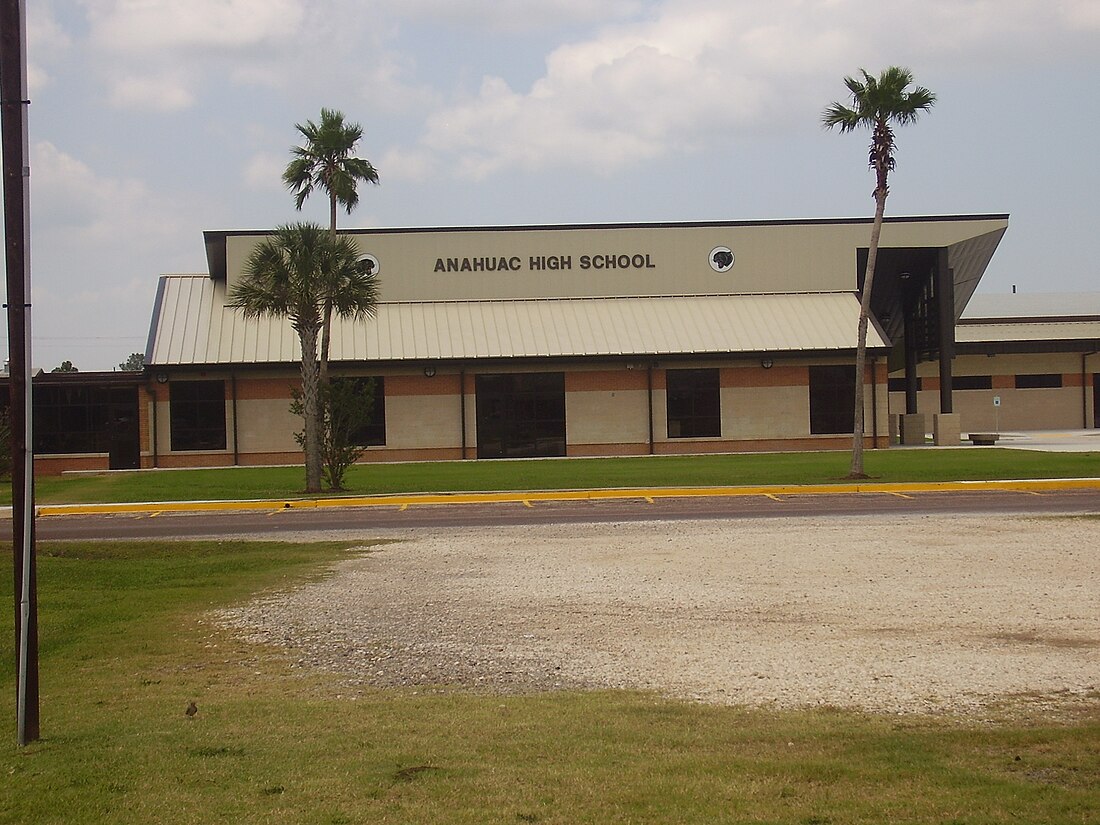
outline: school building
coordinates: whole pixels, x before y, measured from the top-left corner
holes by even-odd
[[[871,220],[869,219],[346,230],[381,278],[381,299],[374,319],[334,323],[330,362],[334,377],[374,377],[376,397],[364,461],[627,455],[847,448],[851,440],[857,319]],[[953,444],[969,430],[1095,427],[1100,305],[1082,300],[1029,303],[1029,296],[974,296],[1009,222],[1007,214],[887,218],[873,288],[866,374],[865,445],[880,448],[933,431],[938,443]],[[300,384],[298,338],[285,319],[248,319],[226,303],[248,256],[265,231],[206,231],[207,272],[159,279],[143,374],[96,383],[87,373],[67,390],[64,377],[36,382],[36,420],[84,422],[83,438],[35,437],[40,470],[282,464],[302,461],[294,435],[302,423],[288,411],[292,390]]]

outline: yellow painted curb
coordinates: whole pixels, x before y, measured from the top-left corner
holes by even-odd
[[[1100,479],[1049,479],[982,481],[876,483],[872,482],[835,484],[662,488],[626,488],[579,490],[406,494],[310,499],[121,503],[58,505],[43,505],[37,508],[37,516],[257,510],[274,511],[312,508],[355,507],[503,503],[517,503],[539,501],[566,501],[700,497],[777,496],[848,494],[886,494],[994,490],[1036,492],[1081,489],[1100,490]]]

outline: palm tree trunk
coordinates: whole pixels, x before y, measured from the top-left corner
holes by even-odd
[[[875,192],[876,209],[873,223],[861,298],[857,342],[855,370],[855,400],[852,453],[849,477],[855,479],[867,477],[864,471],[863,453],[864,441],[864,390],[867,336],[873,281],[887,195],[888,191],[883,173]]]
[[[316,493],[321,491],[322,465],[320,420],[320,395],[317,355],[317,329],[313,326],[298,330],[302,351],[302,364],[301,368],[304,435],[304,444],[306,479],[306,493]]]
[[[327,439],[328,435],[325,431],[326,411],[324,406],[328,403],[329,373],[329,359],[332,313],[331,296],[325,295],[322,313],[321,336],[319,367],[319,397],[314,411],[315,427],[318,433],[318,468],[323,463],[320,457],[322,440]],[[330,239],[335,243],[336,235],[337,205],[336,194],[330,193]]]
[[[331,301],[326,297],[323,308],[321,340],[319,367],[319,379],[322,386],[327,387],[329,380],[329,356],[332,309]]]
[[[330,296],[326,296],[323,309],[320,355],[320,384],[327,388],[329,379],[329,357],[331,328],[332,306]],[[334,243],[336,239],[337,217],[337,201],[335,193],[330,193],[330,238]]]

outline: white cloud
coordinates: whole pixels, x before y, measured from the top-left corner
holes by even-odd
[[[179,227],[172,219],[173,211],[168,203],[153,195],[141,180],[108,177],[97,174],[91,167],[48,142],[37,142],[31,148],[32,172],[32,204],[36,226],[39,219],[56,237],[50,242],[67,243],[70,238],[81,244],[117,244],[124,238],[127,245],[156,245],[177,232]],[[96,253],[86,248],[73,259],[90,258]]]
[[[546,72],[526,90],[514,89],[503,77],[487,76],[475,96],[441,108],[428,117],[421,146],[450,159],[442,164],[476,179],[510,168],[569,166],[603,172],[720,142],[730,145],[738,132],[773,129],[795,121],[812,122],[827,101],[844,93],[839,79],[864,65],[873,71],[890,64],[910,65],[919,79],[937,68],[1004,64],[1089,46],[1081,29],[1092,25],[1097,1],[1069,3],[1052,15],[1049,4],[1030,0],[905,0],[888,4],[859,0],[775,0],[767,4],[746,0],[667,0],[652,21],[609,26],[587,40],[558,47],[545,57]]]
[[[362,97],[377,113],[406,114],[425,111],[439,106],[442,100],[439,94],[426,85],[414,83],[408,80],[414,74],[414,67],[409,60],[396,54],[381,51],[374,56],[374,61],[371,65],[360,67],[361,75],[356,81],[356,86]]]
[[[437,160],[435,153],[415,148],[410,150],[402,149],[392,149],[383,155],[381,161],[377,166],[379,170],[381,180],[385,182],[396,181],[409,181],[422,182],[430,179],[438,173]]]
[[[249,188],[262,191],[283,191],[282,175],[290,155],[279,155],[269,152],[259,152],[251,157],[246,164],[243,173],[243,180]]]
[[[707,136],[760,122],[778,106],[776,84],[798,74],[798,59],[786,78],[766,75],[764,69],[787,59],[782,43],[769,42],[768,33],[774,30],[774,15],[758,15],[755,6],[743,14],[719,13],[703,7],[694,14],[669,13],[657,23],[624,27],[587,42],[559,47],[546,58],[546,74],[525,94],[512,90],[502,78],[486,78],[477,97],[437,113],[429,121],[423,144],[434,150],[461,154],[460,170],[477,178],[509,166],[578,165],[604,172],[659,156],[675,145],[689,149]],[[827,52],[836,51],[835,37],[813,31],[802,52],[820,38]]]
[[[391,16],[467,28],[477,28],[508,32],[545,30],[549,27],[591,25],[634,17],[656,3],[652,0],[604,0],[597,2],[586,0],[383,0],[374,7],[376,12],[384,9]]]
[[[167,73],[156,76],[126,77],[115,82],[111,90],[110,101],[112,105],[121,108],[131,108],[162,112],[178,111],[190,107],[195,101],[186,79],[174,73]]]
[[[291,40],[301,29],[305,16],[304,2],[300,0],[172,0],[86,0],[92,41],[109,50],[122,53],[147,53],[182,48],[208,50],[235,49]]]
[[[305,0],[125,0],[84,0],[89,30],[88,41],[98,59],[98,67],[106,76],[110,103],[116,107],[169,112],[191,107],[211,71],[225,71],[243,80],[264,75],[269,63],[278,64],[280,54],[293,45],[307,27]]]
[[[134,351],[142,349],[159,271],[201,270],[201,244],[195,244],[194,227],[200,223],[183,202],[154,194],[142,180],[107,176],[51,143],[42,141],[31,146],[31,230],[36,349],[35,362],[49,366],[67,357],[82,369],[110,368]]]
[[[71,38],[58,23],[50,4],[46,3],[34,3],[27,6],[27,35],[29,50],[36,52],[60,52],[69,48],[72,43]]]
[[[71,47],[71,39],[59,25],[49,5],[35,3],[26,10],[27,18],[27,63],[28,85],[32,97],[51,82],[51,75],[37,58],[42,57],[50,58],[65,52]]]

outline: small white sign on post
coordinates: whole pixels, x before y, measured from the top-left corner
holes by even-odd
[[[993,399],[993,405],[998,408],[1001,404],[1001,400],[1000,396],[994,396]]]
[[[1001,398],[999,395],[993,397],[993,405],[995,409],[995,431],[999,434],[999,408],[1001,404]]]

